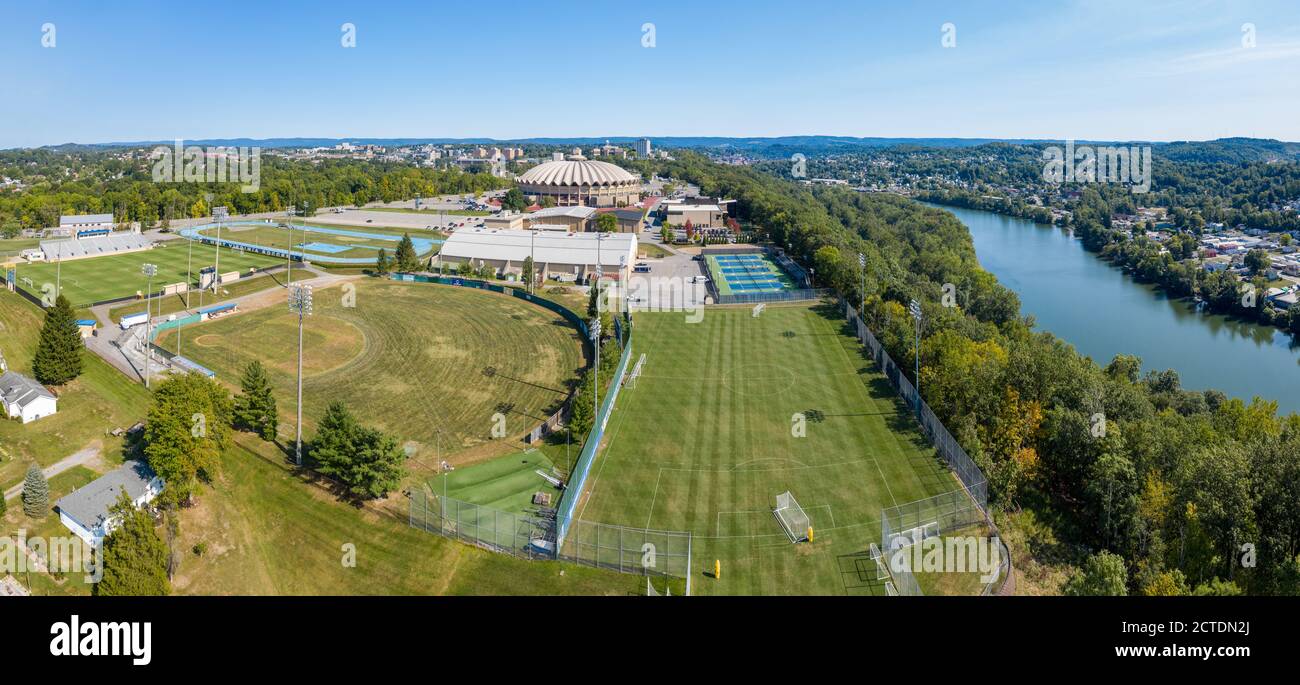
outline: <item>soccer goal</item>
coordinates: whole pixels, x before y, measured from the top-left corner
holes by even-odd
[[[890,574],[885,562],[883,555],[877,545],[873,541],[869,547],[870,558],[875,562],[876,568],[876,581],[885,580],[890,579]]]
[[[758,318],[761,314],[765,308],[765,303],[762,303],[755,305],[752,311],[752,318]]]
[[[773,513],[790,538],[792,543],[796,543],[809,540],[811,533],[811,520],[797,502],[790,492],[786,491],[776,497],[776,506]]]
[[[638,359],[631,372],[624,383],[627,388],[635,388],[637,380],[641,374],[643,366],[646,360],[646,354],[642,353]]]

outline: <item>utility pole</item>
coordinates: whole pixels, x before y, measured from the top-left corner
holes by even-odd
[[[922,312],[920,302],[914,298],[910,300],[909,311],[915,322],[915,371],[916,409],[919,420],[921,409],[921,398],[919,368],[919,349],[922,320]]]
[[[145,357],[145,380],[146,388],[150,388],[150,338],[152,322],[151,299],[152,285],[151,287],[152,279],[157,273],[157,269],[156,265],[149,263],[143,263],[141,269],[142,274],[146,277],[147,283],[146,291],[145,295],[146,299],[146,325],[143,349]]]
[[[312,286],[305,284],[290,284],[288,299],[290,311],[298,315],[298,347],[297,416],[295,454],[295,463],[299,466],[303,465],[302,450],[302,386],[303,330],[304,318],[312,314]]]

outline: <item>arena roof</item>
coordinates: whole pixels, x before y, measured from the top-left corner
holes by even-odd
[[[528,170],[517,178],[518,183],[534,185],[571,186],[604,186],[639,182],[639,178],[613,163],[589,160],[576,161],[572,160],[547,161]]]
[[[503,229],[461,229],[452,233],[440,250],[440,256],[454,258],[504,260],[520,263],[531,254],[539,264],[551,263],[556,264],[595,265],[598,254],[601,266],[618,267],[623,256],[629,265],[634,262],[637,243],[636,235],[629,233],[561,233],[553,231],[538,231]],[[603,236],[600,243],[597,248],[598,236]]]

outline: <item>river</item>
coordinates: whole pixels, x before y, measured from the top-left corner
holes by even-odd
[[[1039,329],[1052,332],[1103,366],[1120,353],[1140,356],[1144,370],[1173,368],[1178,373],[1184,388],[1197,390],[1214,388],[1247,401],[1256,395],[1278,402],[1281,413],[1300,411],[1300,348],[1281,329],[1242,322],[1222,316],[1196,313],[1192,301],[1172,299],[1156,288],[1137,282],[1127,274],[1089,252],[1064,229],[979,210],[933,205],[952,213],[969,228],[980,264],[1021,297],[1022,313],[1034,317]]]

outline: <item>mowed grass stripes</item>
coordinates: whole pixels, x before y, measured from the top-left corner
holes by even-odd
[[[951,490],[955,483],[888,384],[867,359],[836,309],[830,306],[770,305],[755,319],[748,308],[708,308],[702,322],[691,324],[678,313],[646,313],[635,316],[635,349],[648,357],[637,387],[624,389],[610,426],[607,448],[595,465],[581,517],[590,521],[694,532],[695,591],[704,594],[883,594],[883,584],[875,581],[874,563],[865,557],[869,543],[879,540],[881,509]],[[814,542],[792,545],[772,513],[777,494],[790,490],[813,522]],[[701,577],[717,558],[722,564],[721,578]]]
[[[20,264],[17,268],[18,285],[38,297],[42,295],[44,283],[59,284],[61,292],[75,308],[93,303],[130,296],[146,291],[148,282],[141,272],[142,264],[149,263],[157,265],[158,271],[152,282],[154,291],[162,290],[166,285],[185,282],[188,273],[191,283],[197,286],[200,270],[215,263],[217,247],[195,243],[191,248],[186,240],[173,240],[153,249],[134,252],[53,263]],[[283,264],[284,260],[268,256],[222,248],[219,259],[221,272],[226,273]],[[22,281],[23,277],[32,279],[31,287]]]
[[[580,334],[557,314],[510,296],[457,287],[367,279],[354,282],[356,296],[349,306],[340,287],[315,290],[314,312],[304,326],[304,432],[309,438],[330,401],[344,401],[362,421],[393,434],[414,449],[417,462],[436,469],[438,456],[459,463],[459,453],[470,448],[506,454],[519,448],[517,441],[491,438],[496,414],[503,414],[508,437],[526,433],[560,407],[583,361]],[[184,328],[183,354],[217,373],[217,378],[237,388],[244,367],[256,358],[267,368],[281,414],[281,434],[292,435],[296,399],[297,319],[282,302],[262,309]],[[160,336],[157,344],[173,352],[177,349],[175,329]]]

